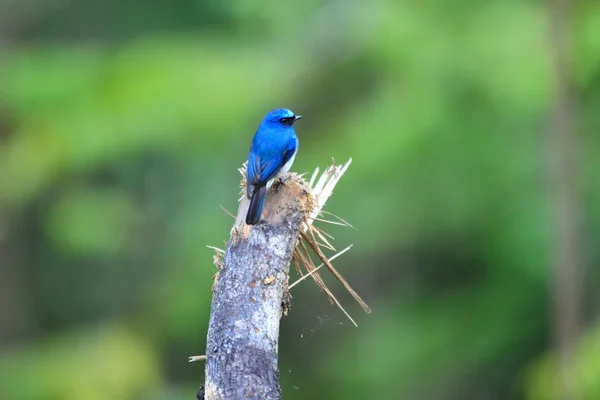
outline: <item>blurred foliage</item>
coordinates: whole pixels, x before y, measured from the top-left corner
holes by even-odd
[[[589,331],[581,341],[580,345],[576,352],[574,359],[575,381],[578,398],[585,399],[596,399],[600,390],[600,382],[597,377],[600,376],[600,361],[598,355],[600,352],[600,330],[598,326],[591,327]],[[543,400],[555,398],[559,379],[556,374],[557,368],[555,355],[550,355],[543,358],[532,367],[528,383],[528,398],[535,400]]]
[[[16,351],[5,355],[0,364],[0,373],[7,384],[3,391],[3,398],[20,399],[43,398],[79,399],[133,398],[151,388],[155,389],[160,383],[158,362],[148,344],[144,344],[139,336],[126,332],[119,328],[103,328],[99,329],[89,329],[77,334],[66,334],[61,338],[42,345],[33,346],[22,351]]]
[[[12,18],[1,18],[0,139],[0,399],[191,399],[203,379],[203,364],[186,364],[189,355],[203,354],[214,268],[208,245],[224,246],[232,221],[218,206],[235,212],[239,179],[237,169],[246,157],[252,135],[264,112],[283,105],[305,116],[297,127],[301,145],[294,169],[300,173],[351,157],[355,160],[327,208],[359,228],[359,232],[329,227],[339,247],[354,242],[353,254],[336,260],[340,270],[375,312],[364,316],[332,279],[330,286],[360,323],[355,330],[309,281],[294,289],[292,314],[283,320],[280,359],[285,398],[456,399],[553,399],[551,285],[555,234],[547,139],[548,116],[553,94],[544,3],[529,1],[309,1],[301,2],[87,0],[78,2],[7,2]],[[600,398],[600,376],[597,325],[600,278],[597,269],[600,241],[600,136],[600,2],[582,0],[575,13],[575,77],[579,102],[581,214],[586,271],[584,305],[590,328],[581,344],[581,387],[586,399]]]

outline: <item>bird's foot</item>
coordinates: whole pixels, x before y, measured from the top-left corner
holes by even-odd
[[[282,178],[278,178],[280,179],[276,182],[276,188],[275,186],[276,192],[278,192],[280,188],[286,181],[290,179],[290,176],[288,175]]]

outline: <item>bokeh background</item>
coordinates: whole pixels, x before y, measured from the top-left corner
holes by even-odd
[[[0,398],[10,400],[164,400],[193,399],[203,380],[203,363],[187,364],[188,356],[204,353],[214,268],[210,246],[224,247],[233,221],[219,206],[236,212],[241,166],[260,118],[271,108],[287,107],[306,117],[296,125],[301,144],[294,171],[305,172],[353,157],[353,163],[326,207],[358,228],[327,227],[339,249],[353,243],[353,250],[336,260],[336,266],[374,311],[367,316],[330,276],[327,283],[359,324],[356,329],[309,280],[293,289],[292,313],[283,319],[280,346],[281,381],[286,399],[555,399],[561,391],[555,337],[564,330],[577,399],[600,399],[600,274],[598,270],[600,228],[600,1],[580,0],[571,15],[558,11],[558,19],[570,20],[573,45],[562,84],[573,86],[571,101],[561,103],[551,53],[559,44],[548,25],[549,3],[537,1],[306,0],[299,2],[268,0],[53,0],[3,1],[0,5]],[[560,153],[574,145],[574,170],[558,185]],[[573,112],[570,136],[561,142],[553,139],[561,124],[561,107]],[[577,237],[562,252],[560,243],[570,227],[559,215],[574,215]],[[567,281],[567,312],[555,312],[562,299],[556,288]],[[561,186],[575,201],[559,203]],[[566,255],[559,278],[556,271],[561,254]]]

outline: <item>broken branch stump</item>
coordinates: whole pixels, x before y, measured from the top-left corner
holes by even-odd
[[[205,400],[240,399],[281,399],[278,365],[278,349],[279,325],[288,293],[289,267],[299,235],[302,223],[311,212],[313,200],[310,189],[303,180],[293,174],[281,185],[274,184],[269,190],[261,219],[265,221],[251,228],[244,223],[249,201],[244,197],[240,203],[237,217],[220,269],[215,278],[206,350],[205,384],[199,395],[203,392]]]

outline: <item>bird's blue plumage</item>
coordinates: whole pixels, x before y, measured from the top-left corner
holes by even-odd
[[[294,122],[301,118],[288,109],[274,109],[265,115],[254,136],[248,158],[247,175],[247,195],[251,201],[246,220],[247,224],[252,225],[259,222],[262,208],[268,187],[273,180],[289,170],[298,149],[298,141],[294,127]]]

